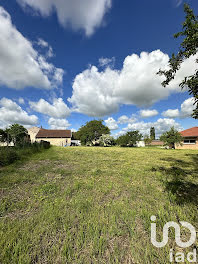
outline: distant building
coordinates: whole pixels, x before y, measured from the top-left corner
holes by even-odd
[[[150,144],[148,145],[155,146],[163,146],[164,144],[164,142],[159,140],[152,140]]]
[[[143,141],[137,141],[136,144],[137,147],[145,147],[145,142]]]
[[[42,140],[49,142],[50,142],[51,145],[60,146],[70,146],[71,144],[71,139],[72,135],[71,130],[50,130],[41,128],[38,132],[35,137],[35,140],[38,142]]]
[[[182,144],[176,144],[175,147],[177,149],[198,149],[198,127],[192,127],[194,128],[187,129],[183,131],[180,132],[180,133],[183,138]]]

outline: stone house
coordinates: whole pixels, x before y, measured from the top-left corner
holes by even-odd
[[[28,133],[30,137],[31,143],[34,143],[36,140],[36,136],[41,128],[37,127],[33,127],[29,129],[28,128]]]
[[[197,149],[198,151],[198,127],[192,127],[194,128],[187,129],[183,131],[180,132],[181,136],[182,134],[183,140],[181,146],[180,144],[176,144],[175,147],[177,149]]]
[[[51,145],[60,146],[70,146],[71,144],[71,139],[72,135],[71,130],[51,130],[40,128],[38,132],[35,137],[35,139],[38,143],[39,142],[42,140],[49,142],[50,142]]]

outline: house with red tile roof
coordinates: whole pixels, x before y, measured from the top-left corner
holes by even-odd
[[[180,132],[180,133],[183,138],[182,145],[178,144],[174,147],[177,149],[198,149],[198,127],[193,127],[191,128],[190,128]]]

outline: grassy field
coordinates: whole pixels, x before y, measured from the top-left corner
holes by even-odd
[[[170,239],[166,247],[157,250],[150,242],[150,217],[154,214],[157,218],[157,228],[159,235],[159,239],[162,238],[162,229],[164,224],[169,221],[186,221],[198,228],[198,216],[197,212],[198,198],[198,151],[189,150],[166,150],[154,148],[107,148],[79,147],[63,148],[53,147],[40,153],[35,154],[24,162],[19,162],[0,169],[0,264],[56,263],[105,263],[133,263],[137,264],[156,263],[156,264],[169,263],[169,251],[171,247],[179,251],[187,252],[191,249],[179,249],[175,243],[173,229],[169,235]],[[182,240],[187,239],[189,235],[186,230],[182,228]]]

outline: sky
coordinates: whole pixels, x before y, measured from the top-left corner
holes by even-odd
[[[174,39],[173,35],[181,30],[181,26],[184,19],[183,0],[124,0],[64,0],[0,0],[0,127],[4,128],[14,123],[19,123],[28,128],[35,126],[52,129],[68,129],[77,130],[88,121],[101,118],[110,129],[112,135],[118,136],[132,130],[139,130],[143,134],[148,134],[151,126],[155,127],[157,136],[168,130],[173,126],[180,131],[198,125],[197,120],[191,118],[194,100],[185,89],[181,90],[179,84],[186,75],[193,74],[197,68],[195,57],[191,57],[183,63],[174,80],[165,88],[160,85],[164,78],[156,74],[159,69],[167,69],[169,59],[173,52],[177,53],[181,39]],[[194,10],[195,14],[198,14],[198,0],[186,0]]]

